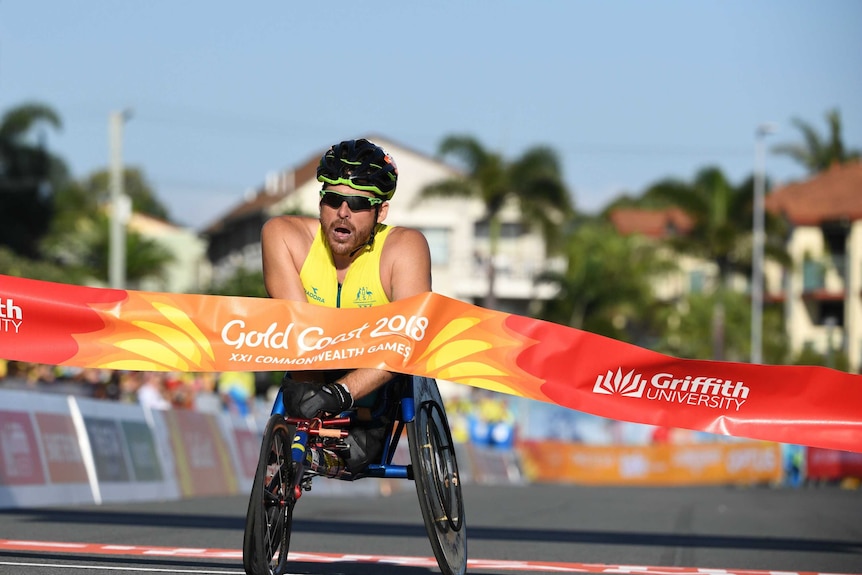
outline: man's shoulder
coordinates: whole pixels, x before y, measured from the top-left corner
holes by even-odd
[[[306,216],[288,215],[275,216],[266,221],[264,225],[264,233],[292,234],[313,235],[316,231],[319,224],[318,220],[314,218]]]
[[[400,255],[408,253],[427,252],[429,249],[427,240],[420,230],[414,228],[399,226],[393,226],[390,230],[385,244],[389,249],[390,253]]]
[[[420,230],[414,228],[397,226],[391,228],[385,244],[385,257],[388,259],[393,258],[397,259],[407,256],[411,259],[417,258],[424,259],[429,257],[429,245],[427,240]]]
[[[394,238],[399,242],[408,241],[426,242],[427,241],[423,233],[419,230],[415,228],[403,226],[390,226],[389,237]]]

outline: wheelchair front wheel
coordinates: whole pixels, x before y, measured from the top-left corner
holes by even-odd
[[[286,572],[292,524],[292,514],[296,499],[291,492],[295,472],[290,450],[293,433],[282,416],[276,414],[269,419],[264,431],[260,454],[251,492],[246,520],[243,544],[243,565],[247,575],[279,575]]]
[[[462,575],[466,572],[467,556],[467,543],[464,519],[464,507],[455,450],[444,408],[435,381],[427,378],[419,378],[414,387],[414,396],[416,407],[414,420],[407,424],[408,438],[416,485],[421,510],[427,533],[440,569],[444,575]]]

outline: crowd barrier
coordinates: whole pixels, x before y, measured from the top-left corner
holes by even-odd
[[[222,411],[156,410],[137,405],[69,395],[0,389],[0,508],[29,507],[145,501],[242,494],[250,490],[259,451],[260,437],[267,416],[240,418]],[[487,484],[541,482],[617,485],[781,484],[787,467],[780,443],[742,441],[681,445],[599,446],[543,439],[516,441],[514,448],[503,449],[459,442],[456,447],[462,482]],[[849,477],[862,477],[862,454],[809,448],[802,473],[810,479],[829,481]],[[318,481],[309,496],[349,494],[379,495],[414,487],[408,481],[383,479],[352,482],[331,480]],[[396,462],[409,463],[406,437],[396,451]]]
[[[248,492],[254,476],[266,414],[242,418],[220,411],[158,410],[137,405],[78,396],[0,388],[0,508],[165,500],[204,496],[236,495]],[[464,481],[515,482],[521,479],[513,452],[486,452],[468,445],[457,445],[457,453]],[[311,497],[353,494],[377,495],[414,486],[400,480],[335,481],[316,481]],[[409,463],[409,450],[406,437],[399,444],[395,461]]]
[[[152,410],[139,405],[46,393],[0,389],[0,508],[178,499],[184,497],[236,494],[247,491],[253,476],[260,444],[260,431],[254,423],[225,414],[185,410]]]

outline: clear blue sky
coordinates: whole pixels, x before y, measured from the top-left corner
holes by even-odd
[[[295,166],[317,151],[341,139],[376,133],[432,156],[445,135],[468,134],[512,159],[534,145],[549,145],[561,155],[565,178],[581,211],[595,212],[624,190],[635,194],[662,177],[692,178],[699,168],[716,164],[737,184],[753,171],[755,130],[764,121],[779,125],[769,144],[802,141],[790,119],[801,118],[827,134],[826,110],[840,109],[846,145],[862,149],[862,2],[855,0],[631,0],[367,2],[271,0],[232,2],[212,0],[0,0],[0,111],[33,99],[56,108],[65,123],[61,132],[49,134],[49,144],[80,177],[108,165],[107,125],[110,112],[128,107],[135,111],[125,130],[125,161],[142,169],[175,219],[199,229],[225,212],[247,189],[261,186],[268,172]],[[778,182],[801,178],[805,172],[787,158],[769,156],[766,172]]]

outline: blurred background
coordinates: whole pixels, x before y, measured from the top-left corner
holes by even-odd
[[[568,325],[680,357],[785,364],[823,365],[858,374],[862,368],[862,55],[862,4],[851,0],[590,2],[580,1],[436,3],[397,5],[260,1],[250,5],[216,1],[113,3],[102,1],[10,0],[0,3],[0,273],[77,284],[151,290],[265,297],[260,269],[259,230],[266,218],[285,213],[316,214],[315,163],[327,146],[347,138],[368,137],[387,148],[400,167],[399,185],[388,223],[420,228],[431,244],[435,291],[470,303]],[[496,473],[524,478],[542,468],[577,481],[615,481],[647,475],[674,457],[701,471],[717,458],[744,460],[747,455],[695,455],[667,448],[728,442],[725,438],[618,422],[442,382],[458,440],[505,462]],[[154,374],[62,369],[0,360],[0,387],[72,394],[165,409],[208,410],[255,422],[268,408],[277,374]],[[799,484],[809,480],[857,483],[862,465],[854,454],[812,454],[795,446],[775,446],[767,474],[718,480]],[[588,478],[539,458],[589,446],[608,450],[565,455],[588,469],[615,469]],[[647,455],[624,451],[633,445],[660,449]],[[805,466],[830,460],[830,472]]]

